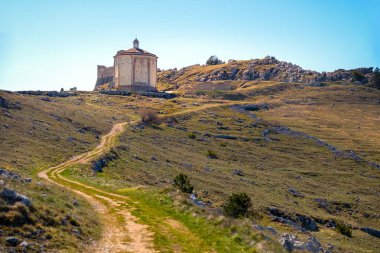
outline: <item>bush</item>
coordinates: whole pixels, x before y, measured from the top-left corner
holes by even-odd
[[[380,72],[379,68],[375,68],[373,75],[374,81],[374,87],[378,89],[380,89]]]
[[[357,71],[352,71],[352,74],[353,76],[356,81],[360,81],[364,79],[365,77],[361,72]]]
[[[244,217],[248,216],[251,206],[252,206],[250,197],[245,193],[233,193],[229,198],[227,202],[223,205],[224,212],[229,216],[236,218],[240,217]]]
[[[340,221],[336,221],[336,230],[343,235],[347,236],[348,237],[352,237],[352,230],[351,226],[347,225],[344,223]]]
[[[207,61],[206,60],[206,65],[214,65],[223,64],[224,62],[217,57],[218,56],[213,55],[212,56],[211,55]]]
[[[178,174],[174,179],[174,180],[173,184],[181,190],[182,192],[187,193],[192,193],[194,188],[190,183],[190,181],[187,175],[183,174]]]
[[[213,159],[217,159],[218,158],[217,154],[213,151],[212,150],[208,150],[207,155],[209,158]]]
[[[189,133],[188,136],[190,139],[195,139],[196,137],[195,133]]]
[[[156,112],[152,110],[142,110],[140,113],[141,121],[146,124],[151,125],[159,125],[161,122],[159,117],[158,117]]]

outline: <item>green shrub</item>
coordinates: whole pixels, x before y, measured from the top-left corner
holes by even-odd
[[[217,57],[218,56],[213,55],[212,56],[211,55],[207,61],[206,60],[206,65],[214,65],[223,64],[224,62]]]
[[[252,205],[250,197],[245,193],[233,193],[229,198],[227,202],[223,205],[223,209],[225,213],[229,216],[236,218],[240,217],[244,217],[248,216],[250,209]]]
[[[207,152],[207,156],[212,159],[217,159],[218,158],[217,154],[213,151],[212,150],[208,150]]]
[[[195,139],[196,138],[196,134],[194,133],[189,133],[188,136],[190,139]]]
[[[174,180],[173,184],[183,192],[186,193],[192,193],[194,188],[190,183],[190,181],[187,175],[183,174],[178,174],[174,179]]]
[[[158,117],[156,112],[152,110],[141,110],[140,113],[141,121],[146,124],[151,125],[159,125],[161,122],[160,118]]]
[[[380,72],[379,68],[375,68],[373,75],[374,80],[373,81],[374,87],[378,89],[380,89]]]
[[[336,230],[343,235],[347,236],[348,237],[352,237],[352,230],[351,226],[348,225],[340,221],[336,221]]]
[[[354,78],[356,81],[360,81],[364,79],[365,77],[361,72],[354,70],[356,71],[352,71],[352,74]]]

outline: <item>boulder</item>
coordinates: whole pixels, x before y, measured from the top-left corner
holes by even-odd
[[[6,170],[7,169],[1,168],[0,169],[0,176],[14,180],[20,180],[22,179],[20,175],[14,172]]]
[[[380,230],[378,230],[366,227],[362,227],[361,230],[362,231],[371,235],[375,237],[380,238]]]
[[[4,97],[0,96],[0,108],[3,108],[8,109],[9,107],[9,103]]]
[[[288,191],[289,193],[296,197],[302,197],[303,196],[300,192],[295,189],[291,187],[288,189]]]
[[[297,250],[309,252],[314,253],[325,252],[317,238],[313,237],[314,236],[309,237],[307,241],[305,242],[300,241],[297,236],[290,234],[284,233],[286,234],[281,235],[281,237],[279,241],[280,243],[287,251],[292,252],[293,250]]]
[[[5,240],[6,245],[14,247],[20,244],[20,240],[18,238],[14,237],[7,237]]]
[[[232,175],[236,176],[234,175],[239,176],[244,176],[244,174],[242,170],[238,169],[233,169],[232,174]]]
[[[0,193],[0,197],[1,197],[6,201],[11,204],[15,203],[16,202],[20,202],[24,204],[25,206],[30,207],[32,203],[30,199],[26,196],[18,193],[14,190],[8,189],[9,188],[4,188]]]

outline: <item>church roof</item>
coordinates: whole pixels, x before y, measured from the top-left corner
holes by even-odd
[[[130,48],[132,49],[125,50],[121,50],[117,52],[116,56],[121,55],[135,55],[150,56],[157,57],[156,55],[139,48]]]

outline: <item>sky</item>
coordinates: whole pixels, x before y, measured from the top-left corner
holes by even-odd
[[[95,86],[97,65],[112,65],[114,56],[118,50],[131,48],[135,36],[139,39],[141,48],[159,56],[158,67],[162,69],[177,68],[195,64],[204,64],[209,56],[216,55],[224,61],[262,58],[268,55],[299,65],[306,69],[321,71],[331,71],[341,68],[349,69],[361,67],[380,66],[380,1],[374,0],[236,0],[132,0],[0,0],[0,89],[9,90],[52,90],[67,89],[74,86],[81,90],[92,90]]]

